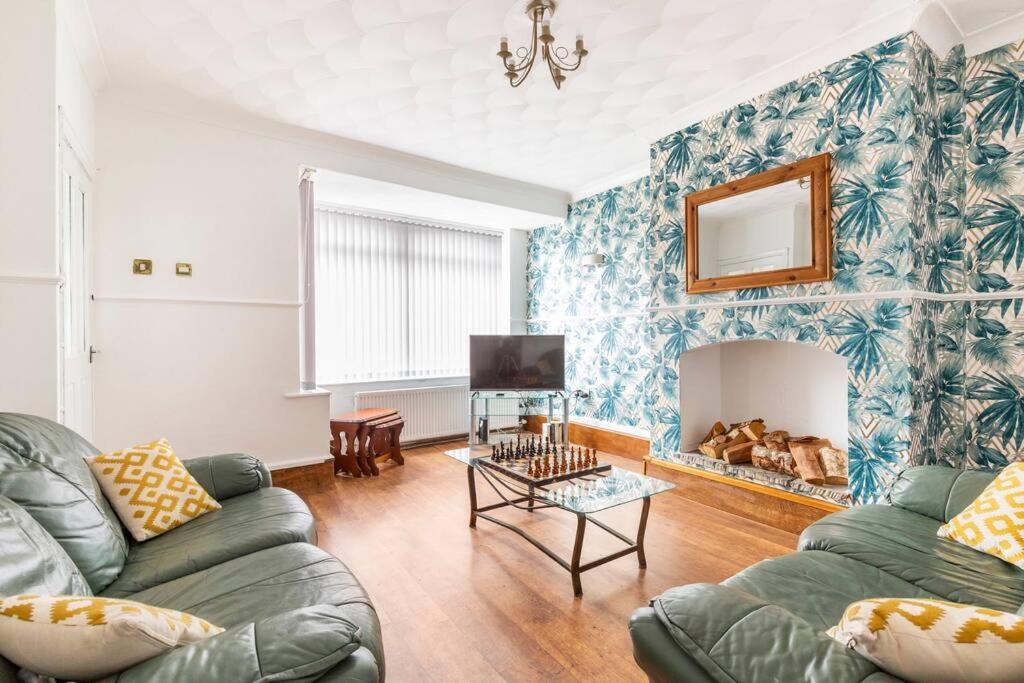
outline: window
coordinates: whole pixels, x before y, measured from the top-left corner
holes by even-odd
[[[316,326],[317,383],[322,385],[356,381],[468,375],[468,335],[473,334],[503,333],[501,297],[502,269],[502,236],[491,232],[434,226],[402,220],[361,215],[320,206],[316,211]]]

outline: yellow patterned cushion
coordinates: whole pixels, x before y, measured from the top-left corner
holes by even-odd
[[[928,599],[879,598],[862,600],[848,606],[838,625],[827,632],[829,636],[867,658],[889,673],[911,682],[944,683],[986,682],[997,683],[1020,681],[1024,669],[1024,617],[979,607]]]
[[[1000,558],[1024,569],[1024,463],[1014,463],[1005,468],[968,507],[938,530],[938,535],[961,543],[977,550]]]
[[[60,679],[91,680],[115,673],[181,645],[195,642],[220,633],[224,630],[192,615],[130,601],[97,597],[20,595],[0,599],[0,654],[26,670]]]
[[[125,526],[137,541],[142,541],[159,535],[206,513],[217,510],[221,507],[189,473],[164,438],[150,443],[137,445],[131,448],[86,459],[103,492]]]

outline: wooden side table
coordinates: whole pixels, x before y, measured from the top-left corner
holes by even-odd
[[[362,453],[366,464],[374,476],[379,474],[377,461],[389,459],[400,465],[404,464],[404,459],[401,454],[400,443],[400,434],[404,426],[404,420],[397,414],[388,416],[362,424],[361,431],[365,438],[361,440],[357,438],[363,446]]]
[[[404,464],[400,448],[400,435],[404,422],[397,410],[386,408],[371,408],[347,413],[331,419],[331,452],[335,460],[335,473],[343,472],[355,477],[378,475],[377,459],[392,459],[398,464]],[[344,435],[345,444],[341,443]]]

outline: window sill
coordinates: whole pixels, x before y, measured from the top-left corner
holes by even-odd
[[[398,377],[384,378],[379,378],[356,380],[345,380],[333,382],[324,382],[320,386],[331,387],[337,387],[353,385],[364,385],[394,383],[405,382],[423,382],[447,380],[465,380],[468,385],[469,375],[438,375],[436,376]]]
[[[302,390],[294,392],[285,393],[285,398],[292,399],[324,397],[330,397],[331,393],[328,389],[319,389],[307,390]]]

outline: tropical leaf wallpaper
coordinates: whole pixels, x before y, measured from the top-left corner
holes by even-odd
[[[606,316],[647,311],[644,324],[628,328],[646,341],[633,370],[623,379],[620,405],[603,413],[650,429],[654,457],[678,458],[680,421],[678,355],[698,346],[736,339],[776,339],[813,344],[846,357],[848,366],[851,493],[855,502],[879,500],[892,478],[907,464],[941,462],[960,467],[998,467],[1024,456],[1024,134],[1024,41],[967,59],[961,46],[940,60],[915,33],[900,35],[663,138],[651,146],[651,177],[632,186],[611,190],[613,209],[603,214],[601,194],[574,205],[565,224],[544,229],[531,244],[530,313],[538,330],[584,310],[592,323],[566,322],[575,329],[575,374],[587,381],[622,358],[600,345],[597,324]],[[833,155],[834,279],[829,282],[689,296],[685,291],[685,229],[682,200],[688,193],[827,151]],[[571,235],[595,235],[609,234],[600,250],[623,255],[636,269],[616,267],[613,280],[629,272],[628,294],[563,283]],[[642,225],[624,230],[614,215],[634,216]],[[800,297],[805,303],[772,303],[779,297]]]
[[[628,185],[617,187],[572,204],[565,222],[535,230],[531,235],[527,273],[529,333],[566,334],[566,379],[569,390],[582,389],[590,394],[589,399],[574,401],[574,415],[606,423],[643,428],[644,383],[650,372],[650,356],[645,337],[647,303],[651,292],[647,266],[646,238],[651,220],[649,179],[645,178]],[[605,254],[605,263],[599,267],[583,266],[580,257],[597,252]]]

